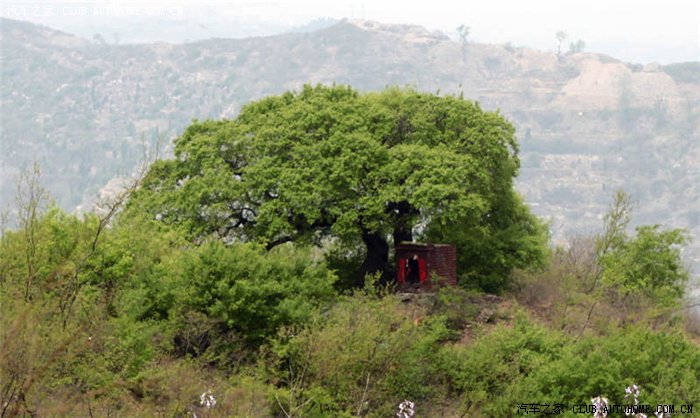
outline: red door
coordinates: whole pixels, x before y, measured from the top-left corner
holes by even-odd
[[[406,264],[406,259],[402,257],[399,261],[397,278],[399,283],[403,283],[405,282]]]
[[[425,284],[424,283],[427,279],[427,273],[425,260],[421,258],[421,259],[418,260],[419,270],[419,279],[421,284]]]

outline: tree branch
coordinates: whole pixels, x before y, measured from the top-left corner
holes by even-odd
[[[285,236],[283,237],[282,237],[267,243],[266,246],[266,250],[270,250],[277,246],[278,246],[287,242],[291,242],[293,237],[289,236]]]

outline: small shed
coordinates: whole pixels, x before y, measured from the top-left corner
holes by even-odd
[[[445,244],[402,242],[395,246],[397,273],[397,282],[403,287],[431,288],[437,277],[452,285],[457,285],[456,250],[455,245]]]

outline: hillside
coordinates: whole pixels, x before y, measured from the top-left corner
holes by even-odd
[[[2,21],[2,206],[17,186],[17,225],[6,225],[7,212],[0,212],[0,416],[251,417],[511,417],[525,411],[574,417],[586,411],[619,416],[619,405],[635,405],[660,418],[689,411],[700,396],[700,310],[686,299],[689,276],[680,248],[687,240],[679,225],[698,233],[698,63],[639,67],[594,54],[555,55],[511,46],[460,44],[417,27],[346,21],[311,33],[242,40],[214,40],[183,45],[105,45],[20,22]],[[171,157],[155,162],[131,184],[118,176],[133,171],[143,146],[180,134]],[[573,237],[569,247],[550,250],[547,230],[516,192],[516,185],[538,214],[550,219],[556,242]],[[126,186],[126,193],[89,208],[93,193],[110,194]],[[511,123],[516,123],[522,145],[520,168]],[[40,183],[44,182],[65,209],[51,205]],[[405,245],[415,238],[444,245]],[[45,170],[23,170],[34,158]],[[303,85],[308,82],[353,84],[364,91],[344,85]],[[631,213],[636,224],[661,223],[628,230]],[[415,88],[383,88],[388,84],[412,84]],[[599,239],[575,236],[596,231]]]
[[[299,87],[305,83],[347,83],[363,90],[375,90],[390,84],[411,85],[421,90],[463,94],[490,109],[497,108],[517,125],[521,146],[522,165],[518,188],[536,213],[550,220],[556,241],[571,235],[595,232],[614,189],[622,187],[639,203],[635,221],[689,229],[694,237],[700,237],[700,77],[700,63],[688,63],[665,66],[628,64],[599,54],[580,53],[563,56],[507,45],[461,44],[419,27],[348,21],[313,32],[238,40],[218,39],[185,44],[104,45],[39,26],[3,18],[1,25],[2,92],[0,98],[2,109],[0,199],[9,203],[20,168],[35,160],[43,166],[45,184],[63,207],[73,209],[86,202],[113,177],[129,172],[141,155],[141,137],[152,143],[158,135],[175,136],[194,119],[232,118],[249,100]],[[689,257],[700,261],[700,240],[696,238]]]

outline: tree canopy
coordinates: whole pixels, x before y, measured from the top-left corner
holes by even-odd
[[[347,86],[306,86],[300,91],[270,97],[248,104],[234,120],[194,122],[175,142],[175,159],[156,162],[129,206],[142,209],[164,222],[181,226],[197,241],[211,236],[225,240],[262,242],[268,249],[285,242],[319,243],[330,237],[348,248],[365,247],[360,273],[389,272],[389,245],[411,239],[428,230],[445,231],[467,225],[539,236],[541,231],[512,227],[517,223],[538,224],[513,191],[513,180],[519,168],[518,149],[513,126],[496,112],[483,111],[478,104],[462,98],[423,93],[410,89],[389,88],[379,92],[362,94]],[[519,258],[518,250],[511,248],[497,257]],[[436,234],[449,239],[449,234]]]

